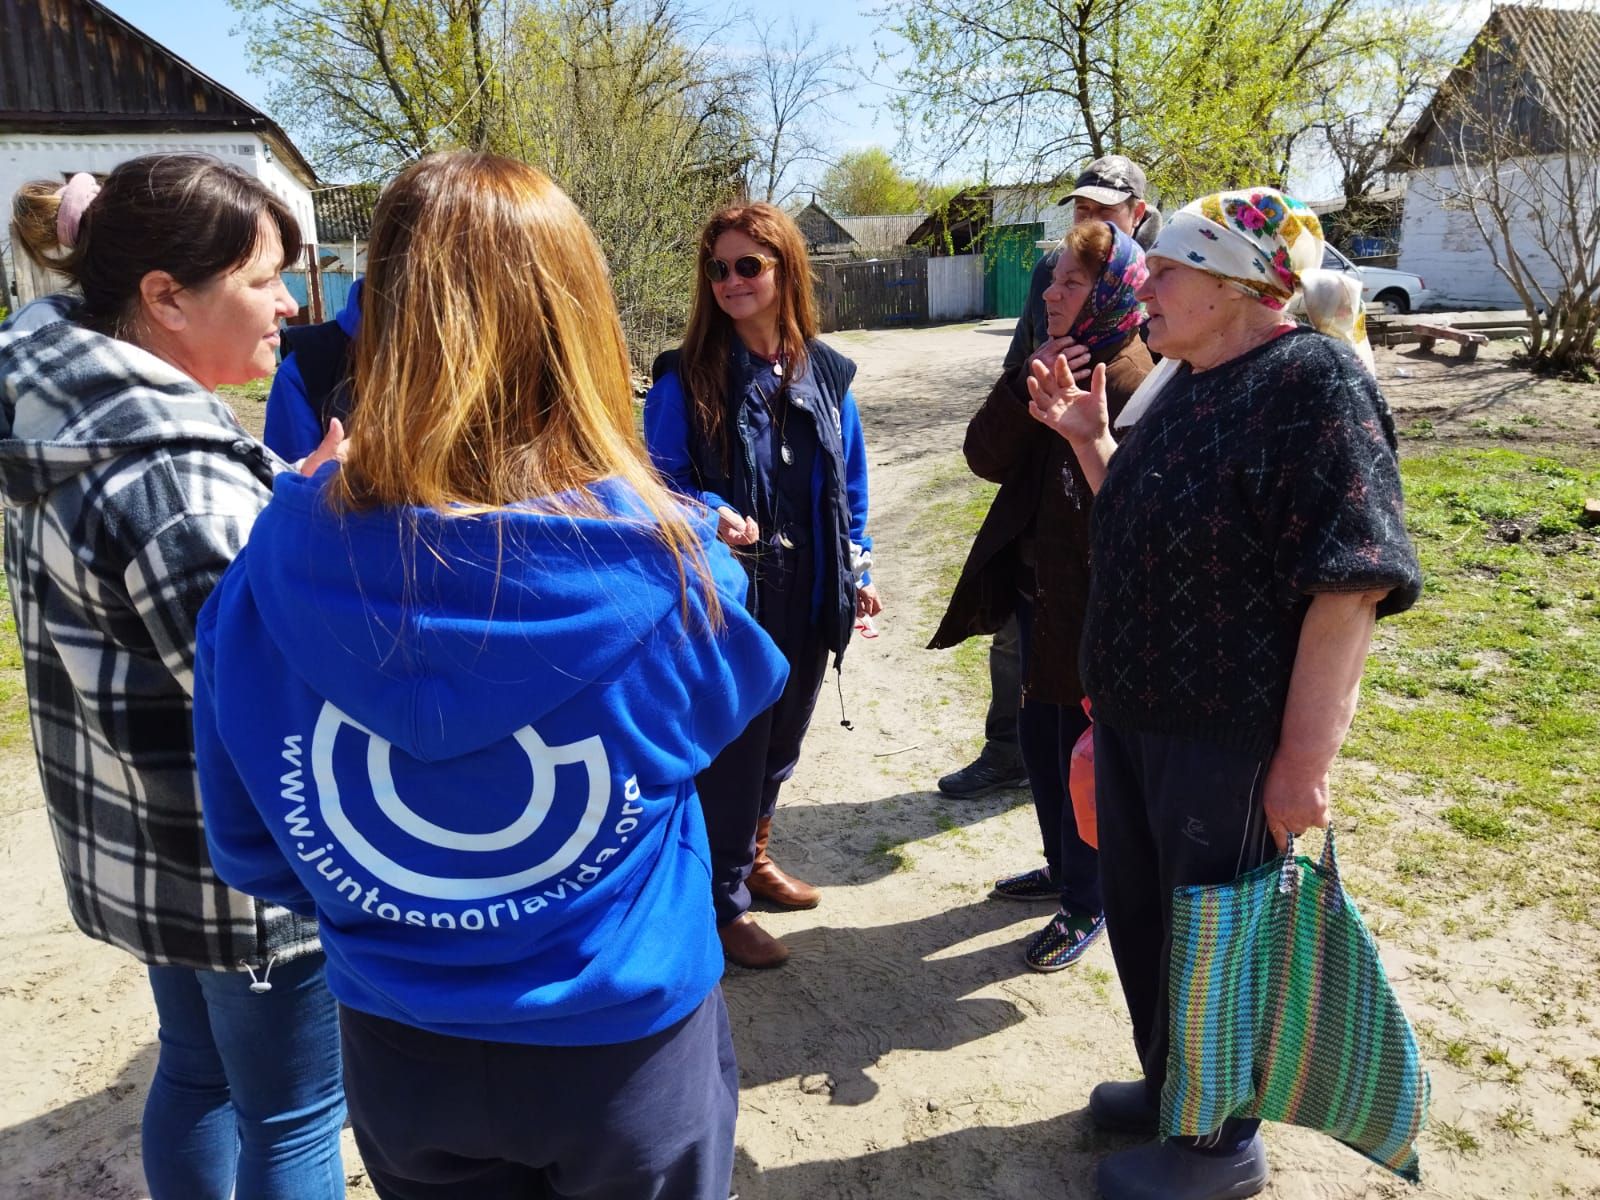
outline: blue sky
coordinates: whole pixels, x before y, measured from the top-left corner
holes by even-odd
[[[266,92],[271,80],[252,71],[246,55],[244,35],[235,33],[241,16],[224,0],[188,0],[180,5],[168,0],[101,0],[107,7],[205,73],[259,107],[266,108]],[[858,65],[884,79],[888,74],[875,63],[874,40],[883,41],[885,35],[875,33],[877,19],[863,14],[869,6],[850,0],[812,0],[804,6],[804,22],[815,21],[819,40],[850,46]],[[837,100],[831,137],[844,149],[877,144],[892,149],[898,134],[885,108],[888,94],[883,87],[866,81],[850,95]],[[790,0],[743,0],[738,14],[786,23],[797,6]]]

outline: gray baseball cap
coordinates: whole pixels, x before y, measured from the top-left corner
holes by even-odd
[[[1108,155],[1095,160],[1077,177],[1073,191],[1059,202],[1064,205],[1082,197],[1103,205],[1118,205],[1132,199],[1144,199],[1146,187],[1145,173],[1138,165],[1123,155]]]

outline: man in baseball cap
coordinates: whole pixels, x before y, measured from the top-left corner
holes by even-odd
[[[1159,211],[1146,203],[1146,175],[1139,165],[1123,155],[1112,154],[1095,159],[1076,177],[1074,188],[1059,203],[1073,205],[1073,224],[1104,220],[1134,238],[1147,251],[1163,225]],[[1057,256],[1055,251],[1043,256],[1032,274],[1026,302],[1003,364],[1007,372],[1026,360],[1047,337],[1043,293],[1050,283]],[[1073,362],[1075,371],[1082,364]]]
[[[1106,207],[1125,206],[1130,200],[1145,201],[1146,176],[1138,165],[1122,155],[1108,155],[1095,160],[1077,177],[1073,191],[1061,200],[1061,205],[1080,199],[1087,199]]]

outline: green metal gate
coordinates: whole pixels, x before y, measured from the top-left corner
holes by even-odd
[[[987,311],[998,317],[1017,317],[1022,314],[1033,269],[1044,253],[1035,244],[1044,236],[1044,226],[1040,223],[991,226],[986,232],[986,257],[985,294]]]

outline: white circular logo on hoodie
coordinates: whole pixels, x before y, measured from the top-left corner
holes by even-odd
[[[511,735],[527,756],[532,770],[532,788],[527,802],[518,816],[500,829],[484,832],[461,832],[436,824],[411,809],[398,794],[391,767],[392,744],[325,701],[313,735],[312,768],[319,795],[321,814],[330,832],[355,861],[381,881],[416,896],[450,901],[478,901],[529,888],[564,872],[576,862],[600,831],[610,796],[609,767],[604,747],[598,735],[562,746],[549,746],[530,725]],[[333,765],[335,742],[346,726],[367,738],[366,770],[377,808],[401,831],[423,844],[464,854],[499,852],[522,844],[538,833],[549,815],[555,794],[558,765],[578,764],[587,768],[588,802],[571,835],[543,861],[508,875],[457,878],[424,874],[400,864],[372,844],[352,823],[343,808]]]

